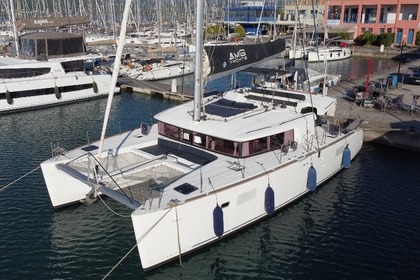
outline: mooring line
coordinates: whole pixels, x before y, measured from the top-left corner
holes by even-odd
[[[131,215],[126,215],[120,214],[118,213],[114,210],[108,205],[105,202],[99,194],[96,194],[99,198],[105,207],[109,208],[107,209],[109,210],[116,215],[120,217],[127,218],[131,217]]]
[[[22,179],[35,171],[41,167],[42,166],[39,166],[29,172],[20,177],[12,182],[1,188],[0,191],[2,191],[8,187]]]
[[[160,221],[174,208],[172,207],[168,209],[161,218],[160,218],[137,240],[136,239],[136,243],[114,266],[102,279],[103,280],[107,278],[117,267],[137,246],[151,231],[152,229],[156,227],[156,225],[160,223]]]

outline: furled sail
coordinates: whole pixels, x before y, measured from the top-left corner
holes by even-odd
[[[208,76],[214,79],[237,72],[256,65],[267,60],[274,58],[285,50],[285,41],[282,37],[276,40],[263,43],[241,44],[204,45],[204,48],[208,58],[205,62],[208,60],[209,66],[208,64],[209,71]]]

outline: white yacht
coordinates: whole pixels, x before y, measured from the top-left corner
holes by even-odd
[[[310,62],[316,62],[333,61],[345,59],[350,58],[352,54],[352,50],[348,47],[334,46],[320,46],[316,47],[312,46],[304,47],[297,47],[293,50],[289,50],[288,55],[289,53],[289,59],[306,59]]]
[[[307,51],[306,54],[308,62],[316,62],[333,61],[345,59],[350,58],[352,54],[352,50],[348,47],[334,46],[324,46],[326,47],[322,47],[312,48]]]
[[[90,99],[107,96],[111,85],[111,75],[96,74],[94,70],[94,63],[100,59],[98,55],[86,55],[83,36],[68,33],[46,32],[28,33],[21,36],[22,47],[19,58],[5,57],[0,60],[0,114],[41,108],[42,107],[53,106]],[[116,86],[115,91],[120,90]]]
[[[128,62],[120,68],[120,74],[123,76],[139,80],[160,80],[173,78],[188,75],[193,74],[195,69],[195,62],[191,60],[174,60],[156,59],[145,61],[130,61]]]
[[[196,57],[195,89],[195,100],[156,114],[154,125],[143,124],[134,130],[110,137],[105,137],[106,124],[110,110],[108,106],[100,141],[68,151],[56,147],[54,157],[40,164],[53,207],[61,207],[69,204],[92,200],[101,195],[105,195],[132,209],[131,217],[143,270],[149,270],[215,242],[267,217],[308,193],[315,190],[340,170],[351,166],[351,161],[360,151],[363,141],[363,133],[358,121],[342,123],[335,119],[336,100],[328,96],[282,90],[271,90],[259,87],[239,88],[214,96],[202,97],[202,87],[204,80],[200,66],[208,62],[208,51]],[[198,27],[202,22],[203,1],[198,1]],[[198,38],[196,45],[198,50],[203,49],[202,42]],[[202,39],[202,28],[197,28],[197,37]],[[112,104],[110,95],[108,105]]]
[[[326,95],[328,92],[328,87],[336,85],[341,81],[341,75],[337,75],[319,72],[312,69],[294,68],[286,71],[277,69],[251,68],[244,71],[249,72],[256,73],[259,75],[253,78],[253,83],[257,86],[269,89],[287,89],[308,92],[315,94],[322,94]]]

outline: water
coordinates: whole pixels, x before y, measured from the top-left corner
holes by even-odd
[[[371,62],[371,69],[370,74],[377,74],[386,69],[395,69],[395,73],[397,73],[398,67],[398,61],[390,59],[373,59],[369,57],[355,57],[348,59],[328,62],[326,69],[324,62],[312,63],[306,63],[302,60],[296,60],[296,67],[305,69],[306,67],[324,74],[326,72],[332,74],[342,74],[342,80],[352,79],[353,80],[362,77],[366,78],[368,71],[368,67],[369,59]],[[214,81],[210,79],[206,87],[206,91],[214,91],[218,90],[221,91],[230,89],[231,85],[231,79],[230,75],[225,77],[221,78]],[[271,68],[280,67],[282,70],[287,62],[285,59],[273,59],[258,65],[258,67],[267,68]],[[237,74],[237,85],[242,86],[247,86],[251,84],[253,75],[245,72],[241,72]],[[192,75],[177,78],[177,85],[186,87],[193,88],[194,82],[194,76]],[[170,84],[172,80],[160,81],[167,84]],[[385,74],[383,78],[386,78]]]
[[[388,147],[365,144],[359,155],[355,158],[351,168],[340,173],[326,183],[315,193],[311,194],[279,213],[210,247],[182,259],[182,270],[177,261],[149,273],[143,273],[136,249],[128,255],[107,279],[362,279],[419,279],[420,271],[420,234],[420,205],[417,200],[420,196],[418,169],[420,165],[420,158],[417,154]],[[51,206],[41,173],[39,169],[0,192],[0,279],[102,279],[124,256],[136,244],[129,215],[131,211],[109,199],[89,205],[77,205],[55,211]],[[0,188],[39,166],[40,162],[51,157],[51,140],[60,141],[60,146],[70,149],[99,138],[106,102],[105,98],[88,102],[0,117]],[[115,98],[108,134],[113,134],[136,127],[143,121],[149,122],[153,114],[176,104],[159,99],[135,94],[123,93]],[[218,89],[230,80],[226,79],[208,84]],[[249,77],[243,73],[237,76],[244,84]]]

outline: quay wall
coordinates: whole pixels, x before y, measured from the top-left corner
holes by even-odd
[[[332,87],[328,88],[328,95],[337,98],[337,113],[344,117],[359,118],[364,120],[361,126],[364,130],[364,141],[369,142],[378,143],[394,147],[420,152],[420,85],[415,85],[403,83],[403,81],[407,82],[409,74],[400,74],[399,81],[397,88],[388,88],[385,95],[375,100],[367,106],[363,104],[358,103],[355,98],[358,86],[364,85],[366,81],[366,77],[360,77],[350,80],[343,80],[338,84]],[[409,73],[415,68],[420,66],[420,49],[414,49],[409,57],[410,59],[401,64],[400,73]],[[385,79],[390,75],[397,75],[398,71],[398,65],[396,67],[379,71],[370,75],[369,80],[374,81]],[[394,100],[400,95],[402,102],[399,108],[395,106],[389,109],[385,109],[379,105],[385,103],[385,96]],[[378,48],[376,49],[367,49],[353,54],[357,55],[371,57],[377,55],[381,55]],[[411,114],[410,109],[412,102],[414,96],[418,98],[416,111]],[[395,58],[395,55],[401,55],[394,50],[393,53],[388,52],[386,58]]]

